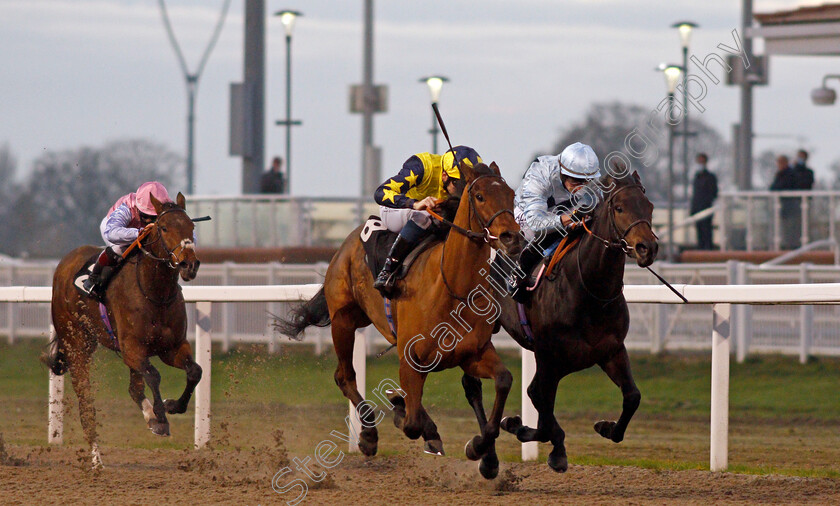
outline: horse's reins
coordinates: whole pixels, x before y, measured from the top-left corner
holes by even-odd
[[[630,188],[638,188],[645,194],[645,187],[640,184],[635,184],[621,187],[610,194],[606,201],[608,208],[609,224],[611,229],[616,232],[619,238],[617,241],[613,239],[609,240],[599,236],[591,231],[587,226],[585,220],[581,221],[584,229],[588,234],[599,241],[608,249],[612,249],[619,248],[626,254],[635,249],[626,242],[626,235],[636,226],[642,224],[647,224],[652,229],[652,225],[650,220],[642,219],[638,219],[625,228],[622,234],[615,222],[613,207],[613,199],[621,192]],[[586,285],[584,280],[580,263],[580,248],[578,248],[577,261],[577,266],[582,285],[589,295],[602,302],[608,304],[617,298],[622,292],[621,287],[616,296],[609,299],[603,299],[596,296],[590,291]],[[645,268],[650,272],[662,283],[667,287],[685,303],[689,301],[680,293],[666,280],[649,266]]]

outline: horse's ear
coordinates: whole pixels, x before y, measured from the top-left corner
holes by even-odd
[[[176,203],[180,208],[185,210],[186,208],[185,198],[183,194],[179,192],[176,198]]]
[[[494,174],[501,177],[501,173],[499,168],[495,161],[491,162],[491,163],[489,167]]]
[[[159,215],[162,213],[162,209],[163,205],[162,204],[154,195],[150,194],[150,199],[153,206],[157,215]]]
[[[462,160],[460,163],[459,170],[461,174],[463,180],[468,183],[475,178],[475,172],[472,167]]]
[[[634,180],[637,184],[641,184],[641,178],[638,173],[638,171],[637,171],[634,170],[633,174],[632,172],[632,176]]]

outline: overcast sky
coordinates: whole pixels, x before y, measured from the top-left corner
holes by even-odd
[[[681,56],[678,34],[669,24],[686,18],[702,25],[693,36],[691,52],[702,59],[720,43],[734,45],[730,32],[740,24],[740,0],[665,0],[628,2],[624,0],[465,0],[385,1],[375,1],[375,83],[389,85],[389,111],[375,118],[374,140],[383,150],[383,176],[395,173],[410,154],[431,149],[429,95],[417,78],[434,73],[449,76],[439,103],[453,142],[475,146],[486,160],[496,160],[509,180],[521,175],[534,153],[549,150],[565,126],[581,117],[590,103],[618,100],[654,108],[665,94],[663,78],[651,69],[664,60],[679,63]],[[18,176],[25,177],[34,159],[45,150],[67,149],[125,138],[152,138],[183,154],[186,146],[186,91],[180,68],[166,37],[156,0],[0,0],[0,143],[8,142],[19,161]],[[293,193],[299,195],[358,195],[361,158],[361,116],[348,113],[348,88],[362,78],[362,0],[266,0],[267,14],[286,8],[303,11],[293,34],[293,115],[304,123],[293,130]],[[771,85],[756,90],[754,128],[757,134],[779,134],[803,137],[819,176],[840,153],[836,136],[840,106],[815,108],[808,97],[826,73],[837,73],[837,59],[776,57],[771,63]],[[241,160],[228,156],[228,88],[243,77],[243,0],[234,0],[225,27],[200,82],[197,105],[196,193],[226,195],[240,192]],[[277,17],[269,17],[267,24],[266,161],[285,152],[285,130],[272,124],[285,116],[285,35]],[[171,19],[191,70],[195,67],[217,19],[222,0],[168,0]],[[703,118],[728,137],[738,117],[738,90],[723,84],[709,89]],[[754,0],[756,13],[815,3],[786,0]],[[798,140],[757,138],[754,152],[775,146],[793,152]]]

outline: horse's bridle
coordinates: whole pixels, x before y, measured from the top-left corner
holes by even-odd
[[[482,219],[475,209],[475,204],[472,192],[473,185],[482,178],[499,178],[504,182],[503,176],[492,174],[486,174],[479,176],[470,182],[466,190],[470,207],[468,223],[472,223],[472,217],[474,214],[481,229],[483,229],[483,233],[477,232],[461,227],[446,219],[432,212],[430,213],[439,221],[450,228],[472,240],[483,240],[488,243],[492,240],[498,239],[498,237],[491,235],[489,228],[495,219],[502,214],[507,213],[513,215],[512,209],[502,209],[493,214],[485,224]]]
[[[620,249],[628,255],[634,248],[627,243],[626,237],[633,228],[642,224],[647,224],[652,229],[651,221],[646,219],[639,219],[633,222],[625,228],[623,232],[620,230],[615,222],[613,203],[614,198],[620,193],[625,190],[635,188],[640,189],[643,194],[647,191],[642,184],[634,184],[621,187],[611,192],[606,200],[609,227],[616,238],[607,239],[599,236],[590,230],[587,226],[585,222],[582,222],[584,228],[589,235],[597,239],[608,249]]]
[[[165,215],[172,212],[182,212],[186,214],[185,210],[179,207],[174,207],[164,211],[157,216],[153,225],[157,234],[156,239],[148,244],[153,244],[159,241],[166,252],[168,257],[158,257],[143,247],[143,244],[138,244],[139,248],[146,256],[159,262],[166,262],[167,266],[174,270],[178,268],[178,254],[185,249],[194,249],[195,245],[192,239],[182,239],[177,247],[170,250],[163,239],[161,230],[157,223]]]
[[[497,217],[505,213],[510,213],[512,217],[514,212],[510,209],[502,209],[493,214],[485,224],[482,218],[475,209],[475,205],[472,192],[473,186],[476,182],[483,178],[498,178],[505,182],[502,176],[494,174],[485,174],[477,177],[469,184],[466,190],[468,197],[470,206],[468,218],[468,223],[472,223],[473,214],[484,233],[476,232],[470,229],[466,229],[457,225],[439,216],[434,215],[439,221],[472,240],[482,240],[488,243],[492,240],[497,240],[498,238],[490,233],[489,228]],[[465,301],[467,297],[462,297],[456,294],[448,282],[443,267],[443,262],[445,255],[446,242],[444,241],[443,248],[440,259],[440,273],[446,287],[450,295],[454,298],[461,301]]]
[[[633,222],[622,231],[620,231],[615,221],[613,205],[613,199],[620,193],[625,190],[632,188],[637,188],[641,190],[644,195],[645,187],[640,184],[634,184],[620,187],[609,194],[605,202],[607,205],[607,212],[609,216],[609,227],[618,239],[607,239],[599,236],[590,230],[584,221],[581,222],[586,232],[604,245],[606,249],[619,249],[628,255],[634,248],[629,245],[626,240],[627,234],[636,226],[643,224],[647,224],[652,229],[650,220],[643,219],[639,219]],[[582,270],[580,256],[580,246],[578,246],[577,257],[576,261],[578,273],[583,288],[591,297],[602,303],[604,308],[623,294],[623,280],[615,295],[605,298],[600,297],[594,294],[586,284]]]

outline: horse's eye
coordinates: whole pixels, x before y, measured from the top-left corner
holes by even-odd
[[[480,202],[484,202],[484,197],[479,193],[477,194],[476,195],[476,199]]]
[[[160,228],[162,232],[167,232],[167,228],[165,226],[161,226]]]
[[[623,211],[622,207],[618,206],[616,206],[616,212],[620,213],[624,212]]]

